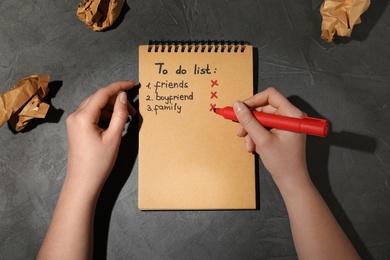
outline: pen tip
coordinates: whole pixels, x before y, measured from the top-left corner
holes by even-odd
[[[213,108],[213,112],[216,113],[216,108]]]

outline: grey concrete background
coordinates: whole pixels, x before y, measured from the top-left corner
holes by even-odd
[[[332,131],[328,138],[308,137],[308,160],[312,178],[343,228],[364,259],[390,259],[390,253],[390,65],[390,12],[388,0],[372,1],[371,7],[362,17],[363,23],[355,27],[352,38],[339,38],[333,43],[327,43],[320,39],[321,17],[319,13],[320,0],[212,1],[162,0],[128,1],[119,20],[111,30],[99,33],[89,29],[75,17],[78,1],[58,0],[1,0],[0,5],[0,92],[5,92],[21,78],[38,73],[50,75],[52,95],[49,99],[53,109],[46,120],[35,120],[24,133],[13,134],[6,124],[0,130],[0,259],[35,259],[49,223],[66,173],[67,151],[65,120],[86,97],[102,86],[120,79],[138,79],[138,45],[147,43],[151,39],[193,40],[198,39],[236,39],[249,41],[257,49],[255,91],[259,91],[271,85],[276,87],[311,116],[323,116],[331,121]],[[260,209],[252,211],[208,211],[142,212],[137,209],[137,124],[130,124],[123,140],[117,164],[104,189],[98,206],[96,219],[95,258],[120,259],[295,259],[296,255],[290,230],[287,213],[279,192],[263,165],[259,162],[258,180]]]

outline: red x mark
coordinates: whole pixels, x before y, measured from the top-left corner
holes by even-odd
[[[218,86],[219,86],[217,82],[217,80],[211,80],[212,85],[211,86],[211,87]]]
[[[210,111],[214,111],[215,107],[216,109],[216,104],[210,104]]]
[[[215,91],[216,92],[211,92],[211,99],[215,98],[218,99],[217,92]]]

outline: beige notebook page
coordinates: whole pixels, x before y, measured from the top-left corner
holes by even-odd
[[[141,84],[139,98],[141,119],[139,145],[139,209],[144,210],[226,209],[251,209],[256,208],[254,155],[246,152],[243,139],[237,137],[238,124],[222,118],[211,110],[215,107],[231,106],[235,100],[242,100],[253,95],[253,65],[252,46],[246,46],[244,52],[206,52],[183,51],[170,52],[153,49],[148,53],[148,46],[139,46],[139,79]]]

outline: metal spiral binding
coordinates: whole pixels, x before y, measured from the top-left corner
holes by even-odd
[[[235,53],[240,52],[244,52],[246,47],[250,44],[245,41],[241,41],[219,40],[211,40],[203,41],[205,40],[198,41],[200,40],[189,41],[151,40],[148,45],[148,52],[225,52],[229,53],[233,52]]]

